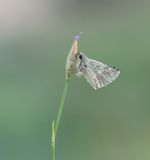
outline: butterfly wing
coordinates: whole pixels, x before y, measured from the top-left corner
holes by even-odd
[[[116,67],[107,65],[97,61],[89,59],[88,57],[86,60],[87,61],[83,61],[82,66],[83,66],[82,69],[82,73],[85,78],[91,85],[94,89],[102,88],[103,87],[109,84],[117,78],[120,72]]]

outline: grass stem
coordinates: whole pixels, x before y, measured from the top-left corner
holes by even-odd
[[[61,116],[64,104],[64,103],[66,96],[69,83],[69,80],[65,80],[65,83],[63,93],[61,99],[59,108],[57,117],[55,125],[55,134],[56,136],[57,132],[58,129]]]
[[[65,80],[64,90],[63,91],[61,99],[59,108],[57,116],[56,121],[53,121],[52,124],[52,160],[55,160],[55,148],[56,136],[60,121],[63,108],[67,92],[69,83],[69,80]]]

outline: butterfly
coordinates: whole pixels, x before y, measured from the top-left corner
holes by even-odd
[[[105,64],[102,63],[95,60],[91,59],[87,57],[82,52],[78,52],[80,53],[77,53],[76,62],[74,70],[74,74],[78,75],[82,75],[87,81],[95,90],[103,87],[111,83],[112,82],[119,76],[120,72],[116,67]]]

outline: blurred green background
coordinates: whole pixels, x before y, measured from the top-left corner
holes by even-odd
[[[150,59],[150,2],[146,0],[141,1],[135,0],[126,1],[120,0],[80,0],[58,0],[54,1],[50,0],[0,0],[0,160],[51,160],[51,123],[56,117],[65,79],[65,68],[66,58],[72,44],[73,36],[83,31],[79,44],[79,49],[89,57],[117,67],[122,71],[118,79],[110,85],[95,92],[83,78],[74,77],[71,81],[64,108],[57,137],[56,152],[56,159],[61,160],[150,160],[150,154],[150,75],[149,71]]]

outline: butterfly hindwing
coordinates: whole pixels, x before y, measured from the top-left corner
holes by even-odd
[[[87,81],[91,84],[91,86],[95,89],[101,88],[109,84],[117,78],[120,72],[118,69],[112,66],[107,65],[97,61],[89,59],[88,57],[86,60],[87,61],[83,61],[83,65],[87,67],[83,67],[82,70],[83,75]],[[87,64],[84,64],[85,63]]]

